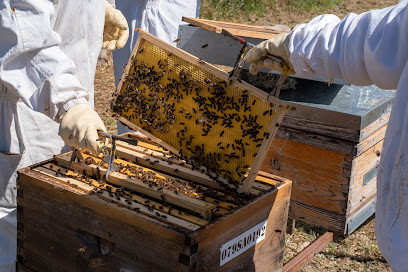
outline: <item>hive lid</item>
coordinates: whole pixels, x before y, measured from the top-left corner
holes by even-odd
[[[384,90],[379,88],[374,85],[369,86],[341,85],[334,84],[329,86],[324,83],[308,80],[300,79],[296,79],[296,87],[282,91],[280,98],[285,101],[296,107],[297,110],[289,112],[285,118],[284,123],[288,123],[291,118],[307,120],[309,124],[313,123],[335,128],[343,128],[346,133],[339,133],[336,137],[357,142],[361,141],[373,133],[388,122],[388,118],[382,118],[389,115],[391,110],[395,94],[395,90]],[[363,133],[379,119],[383,121],[378,122],[377,129],[370,129],[370,133]],[[303,129],[308,130],[307,125]]]

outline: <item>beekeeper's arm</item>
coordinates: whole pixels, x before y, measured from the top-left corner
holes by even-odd
[[[17,0],[13,1],[0,1],[0,79],[8,91],[18,97],[29,107],[36,111],[44,113],[54,120],[61,123],[60,133],[65,142],[72,146],[89,148],[93,152],[99,152],[96,143],[97,136],[96,129],[106,130],[99,117],[87,103],[88,97],[88,91],[82,87],[76,75],[75,63],[60,50],[61,38],[57,33],[53,31],[54,7],[52,2],[47,0]],[[80,118],[69,118],[77,109],[81,108]],[[62,115],[70,120],[68,123],[60,120]]]
[[[408,57],[408,1],[404,0],[394,6],[379,10],[374,10],[357,15],[353,14],[347,15],[342,21],[334,15],[324,15],[316,17],[307,24],[298,25],[291,33],[277,36],[260,44],[249,52],[246,57],[247,62],[252,63],[251,72],[256,73],[261,67],[265,66],[279,71],[278,65],[265,58],[265,54],[269,53],[281,56],[290,62],[298,76],[310,78],[319,75],[331,78],[340,78],[357,85],[368,85],[375,84],[382,89],[396,89]]]

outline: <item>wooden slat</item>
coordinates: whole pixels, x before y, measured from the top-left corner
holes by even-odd
[[[345,233],[346,221],[346,216],[343,214],[339,214],[327,211],[327,210],[317,208],[301,202],[291,199],[289,213],[289,217],[293,219],[299,220],[311,225],[321,227],[326,229],[332,231],[339,233]]]
[[[276,34],[288,32],[283,30],[263,27],[261,26],[255,26],[240,24],[225,22],[202,19],[183,17],[183,21],[195,26],[200,27],[206,30],[217,33],[221,33],[222,29],[226,29],[231,33],[238,36],[254,38],[263,39],[269,39],[276,35]]]
[[[218,27],[208,22],[203,22],[198,19],[186,17],[182,17],[182,21],[186,22],[193,25],[197,26],[209,31],[217,33],[221,33],[222,29],[221,27]]]
[[[117,145],[116,151],[116,155],[126,160],[134,162],[137,161],[137,164],[143,165],[149,167],[168,173],[181,178],[193,181],[206,186],[221,190],[222,187],[205,174],[190,169],[176,164],[171,164],[149,155],[145,155],[122,147]],[[257,188],[251,188],[249,192],[250,194],[257,195],[262,192]],[[153,165],[150,164],[154,161],[158,161]]]
[[[365,152],[359,156],[355,157],[352,162],[351,174],[349,187],[348,204],[347,211],[349,212],[357,206],[372,194],[376,192],[376,173],[381,158],[381,154],[383,143],[383,139],[370,148]],[[366,176],[369,171],[374,172],[374,174],[368,175],[372,178]]]
[[[330,244],[333,240],[333,233],[329,232],[326,232],[314,242],[309,246],[305,249],[298,255],[286,264],[283,268],[283,272],[295,272],[299,270],[302,266],[308,262],[316,255]]]
[[[201,226],[191,223],[163,212],[158,210],[152,210],[148,209],[144,204],[134,203],[131,207],[135,208],[144,213],[156,217],[160,216],[160,220],[167,221],[171,223],[193,231],[198,230]],[[92,186],[90,186],[84,183],[71,178],[66,177],[62,177],[59,175],[57,175],[55,171],[43,167],[39,167],[34,170],[44,174],[52,176],[78,186],[81,186],[81,188],[86,187],[95,188]],[[103,190],[101,196],[109,199],[114,202],[119,203],[125,206],[130,206],[123,197],[119,197],[119,199],[110,197],[109,192]],[[162,218],[166,217],[166,219]]]
[[[228,211],[232,209],[237,207],[237,205],[236,205],[222,201],[217,200],[213,198],[206,196],[204,197],[206,198],[200,200],[202,200],[211,203],[218,206],[220,210],[216,213],[223,215],[228,213]],[[154,170],[150,168],[146,168],[142,166],[133,164],[127,161],[119,159],[115,159],[115,163],[121,163],[125,165],[133,166],[141,168],[145,171],[150,171],[155,173],[157,177],[165,179],[169,178],[170,179],[174,179],[173,177],[168,175],[164,173],[155,172]],[[205,191],[209,189],[201,186],[197,186],[199,190]],[[93,158],[97,163],[101,162],[101,159],[93,157]],[[121,172],[124,174],[131,175],[131,172],[127,171],[125,172]],[[180,184],[188,181],[179,179]],[[219,194],[225,197],[226,195],[223,193],[219,192]],[[149,166],[153,166],[160,162],[157,162],[152,165]],[[84,155],[85,159],[88,155]]]
[[[258,26],[243,24],[228,22],[222,21],[218,21],[210,20],[199,18],[200,19],[195,19],[206,23],[208,23],[207,22],[212,24],[218,26],[237,29],[241,29],[253,31],[262,32],[274,33],[289,32],[287,31],[272,27]]]
[[[161,164],[159,163],[166,165],[166,163],[162,161],[157,160],[149,159],[149,161],[145,160],[146,167],[144,167],[142,161],[138,160],[139,164],[134,164],[126,160],[119,159],[115,159],[115,163],[129,166],[134,167],[141,168],[146,171],[154,172],[157,177],[164,179],[174,179],[181,183],[186,183],[190,182],[186,179],[176,179],[172,176],[166,173],[156,172],[157,168],[155,166]],[[222,201],[217,200],[213,198],[206,196],[203,200],[215,204],[224,209],[230,210],[232,206],[232,208],[236,208],[237,206],[233,204]],[[92,157],[94,161],[98,164],[100,164],[102,160],[98,158],[84,154],[83,153],[84,158]],[[202,191],[207,191],[209,188],[198,185],[197,188]],[[219,191],[218,193],[220,196],[227,197],[226,193]],[[132,173],[128,171],[124,172],[122,171],[123,174],[132,175]],[[174,169],[182,169],[178,172],[185,170],[181,167]],[[130,151],[128,150],[124,151],[127,155]],[[221,214],[225,214],[224,213],[221,209]]]
[[[278,107],[271,124],[268,130],[269,138],[263,141],[254,162],[251,167],[250,171],[247,178],[245,180],[243,185],[239,192],[249,192],[252,187],[258,173],[262,165],[264,159],[267,154],[270,147],[280,124],[286,112],[286,109],[279,106]]]
[[[360,135],[358,142],[360,142],[362,141],[380,129],[384,126],[387,125],[390,117],[391,111],[389,111],[384,113],[374,122],[373,122],[369,125],[363,129],[361,130]]]
[[[141,153],[167,162],[171,162],[173,164],[182,166],[189,169],[192,169],[192,165],[188,164],[183,160],[177,159],[172,156],[166,152],[162,149],[157,147],[153,149],[150,147],[153,145],[143,145],[137,146],[131,145],[125,142],[120,142],[120,141],[115,144],[118,146],[120,146],[126,149]],[[254,194],[255,190],[262,191],[269,191],[272,187],[268,185],[259,183],[255,181],[252,188],[251,194]],[[215,186],[210,186],[214,188],[221,189],[221,187],[217,183],[213,181],[206,175],[203,175]],[[183,168],[179,168],[183,173],[184,169]],[[255,179],[262,179],[262,177],[258,177]]]
[[[175,208],[169,208],[159,203],[152,200],[147,199],[138,195],[133,194],[128,197],[125,197],[126,199],[135,201],[138,203],[144,204],[148,201],[150,207],[159,212],[163,212],[200,226],[204,226],[209,223],[208,221],[181,211]],[[59,170],[66,175],[75,176],[80,176],[79,174],[68,169],[50,163],[42,166],[44,168],[55,171]],[[106,190],[111,192],[114,194],[118,188],[112,185],[103,184],[92,179],[89,179],[93,186],[97,188],[102,190]],[[55,178],[56,177],[63,180],[68,178],[65,177],[57,176],[54,174]],[[105,197],[112,199],[109,194],[103,193]],[[80,183],[84,183],[79,181],[73,180],[77,182],[74,184]],[[156,209],[153,207],[161,207],[161,209]],[[111,186],[109,190],[107,188],[107,186]],[[132,202],[132,208],[134,207]],[[33,170],[38,170],[37,168]],[[69,179],[72,183],[71,179]],[[125,204],[128,205],[128,203]]]
[[[358,156],[362,154],[371,148],[371,147],[384,139],[386,130],[387,129],[387,125],[385,125],[362,141],[357,144],[356,147],[356,152],[355,156]],[[377,150],[381,153],[381,149]]]
[[[141,193],[160,200],[164,197],[166,201],[177,206],[185,208],[199,213],[206,219],[211,219],[211,212],[216,206],[216,205],[183,195],[177,194],[167,189],[163,189],[157,192],[156,188],[150,188],[149,185],[143,183],[141,180],[128,178],[126,175],[116,172],[112,172],[109,176],[109,182]],[[97,171],[97,167],[93,165],[89,165],[77,163],[72,163],[71,168],[78,171],[86,171],[90,175],[96,171]],[[66,155],[59,155],[54,157],[59,165],[67,168],[70,160],[70,157]],[[106,174],[106,170],[100,168],[100,174],[104,176]]]

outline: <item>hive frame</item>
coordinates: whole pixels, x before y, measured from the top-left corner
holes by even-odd
[[[248,193],[251,189],[258,172],[276,133],[285,114],[286,110],[290,108],[288,105],[275,97],[268,97],[267,93],[243,81],[233,78],[229,79],[229,74],[206,62],[180,49],[173,46],[150,34],[136,27],[136,31],[139,33],[139,37],[136,43],[117,88],[116,93],[119,94],[125,81],[133,62],[131,61],[145,41],[148,41],[166,50],[200,68],[226,81],[230,81],[232,86],[233,85],[246,90],[251,94],[256,96],[263,101],[267,101],[273,103],[275,112],[274,116],[268,130],[269,138],[263,141],[247,176],[243,183],[243,185],[239,187],[238,192],[243,193]],[[140,127],[121,116],[117,116],[116,118],[134,131],[138,131],[147,136],[152,140],[175,154],[180,155],[179,150],[168,144],[162,140],[151,134]]]

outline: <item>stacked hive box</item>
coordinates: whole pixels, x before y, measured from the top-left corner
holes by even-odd
[[[282,98],[286,100],[299,101],[309,96],[309,103],[299,102],[292,103],[297,107],[296,112],[289,113],[285,118],[274,142],[267,155],[261,168],[265,171],[296,180],[291,200],[290,217],[340,233],[351,233],[374,213],[376,200],[376,174],[381,155],[382,148],[393,99],[393,91],[384,91],[373,86],[365,87],[334,85],[329,87],[323,83],[306,81],[298,83],[297,90],[289,90],[283,93]],[[328,105],[321,104],[329,95],[333,97]]]

